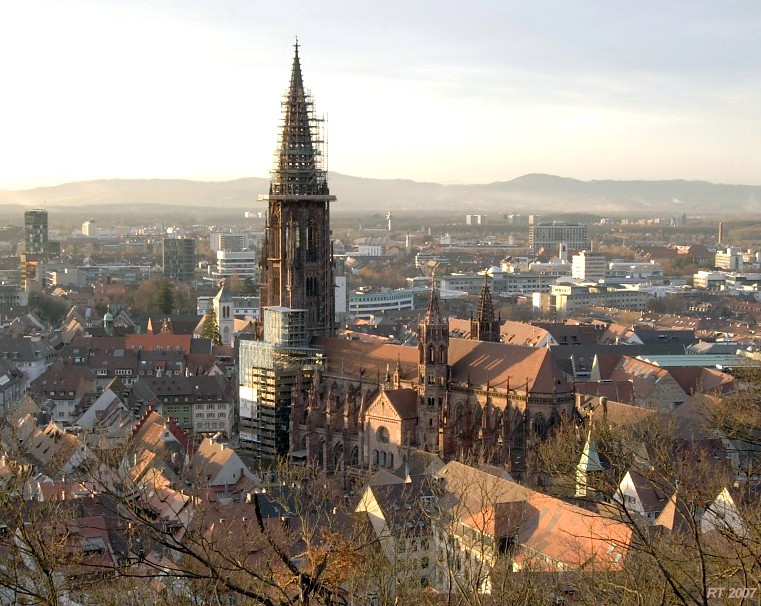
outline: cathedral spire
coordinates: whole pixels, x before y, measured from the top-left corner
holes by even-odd
[[[279,142],[271,175],[270,197],[275,196],[326,196],[328,200],[336,199],[329,195],[326,172],[322,166],[321,158],[320,121],[314,114],[313,102],[311,96],[304,86],[299,54],[299,44],[297,38],[294,48],[294,54],[289,88],[282,101],[282,121]]]
[[[322,162],[324,145],[321,139],[322,122],[315,114],[311,95],[304,85],[300,60],[300,46],[297,38],[295,44],[289,86],[282,99],[282,119],[271,175],[268,195],[259,198],[268,202],[260,270],[260,305],[262,319],[265,307],[278,306],[305,310],[307,330],[310,336],[332,335],[335,327],[334,259],[330,237],[329,204],[336,197],[329,194],[327,171]]]

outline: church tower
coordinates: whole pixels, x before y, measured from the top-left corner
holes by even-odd
[[[439,450],[439,433],[442,423],[442,416],[448,385],[448,351],[449,341],[448,320],[441,314],[437,290],[432,286],[431,296],[425,317],[419,327],[418,340],[419,357],[418,412],[416,439],[418,447],[434,452]]]
[[[489,278],[485,273],[485,282],[481,294],[476,318],[471,320],[471,330],[470,328],[471,339],[475,340],[491,342],[500,342],[500,320],[495,317],[493,305],[488,282]]]
[[[307,330],[310,336],[331,335],[334,331],[335,319],[334,268],[329,221],[329,203],[336,198],[328,193],[327,172],[322,166],[319,132],[320,121],[314,115],[312,98],[304,88],[299,57],[299,46],[296,42],[289,89],[282,101],[282,121],[268,195],[259,198],[268,202],[268,207],[260,266],[260,294],[261,318],[265,307],[278,306],[306,310]]]
[[[234,302],[225,282],[211,302],[216,316],[218,328],[222,345],[229,346],[234,346]]]

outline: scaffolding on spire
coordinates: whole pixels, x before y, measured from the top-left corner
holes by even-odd
[[[300,46],[296,38],[289,86],[281,101],[282,117],[271,173],[269,193],[258,198],[268,202],[268,207],[260,268],[260,305],[263,318],[265,307],[278,306],[306,310],[307,331],[312,336],[333,334],[335,327],[334,261],[330,236],[329,203],[337,198],[329,193],[326,170],[323,166],[323,140],[321,136],[322,120],[315,115],[311,94],[304,86],[299,54]]]

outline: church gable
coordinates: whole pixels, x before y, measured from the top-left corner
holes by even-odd
[[[396,421],[410,420],[416,418],[417,414],[417,393],[411,389],[397,389],[395,390],[381,391],[372,402],[368,408],[367,413],[368,418],[386,419]]]

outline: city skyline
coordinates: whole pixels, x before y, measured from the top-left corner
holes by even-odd
[[[78,0],[65,4],[38,0],[4,6],[0,23],[0,49],[14,60],[3,67],[5,123],[0,156],[0,189],[17,189],[99,178],[170,178],[224,180],[269,174],[281,101],[272,91],[285,91],[294,38],[300,36],[305,85],[314,90],[318,114],[328,112],[329,170],[362,177],[399,178],[448,183],[481,183],[511,179],[527,173],[547,173],[583,179],[696,179],[728,183],[761,184],[753,154],[761,129],[755,115],[761,100],[761,42],[755,34],[761,24],[761,8],[754,2],[732,2],[718,7],[709,2],[640,3],[635,7],[588,1],[567,6],[560,2],[463,4],[333,3],[255,5],[243,2],[198,2],[189,7],[178,1],[130,3]]]

